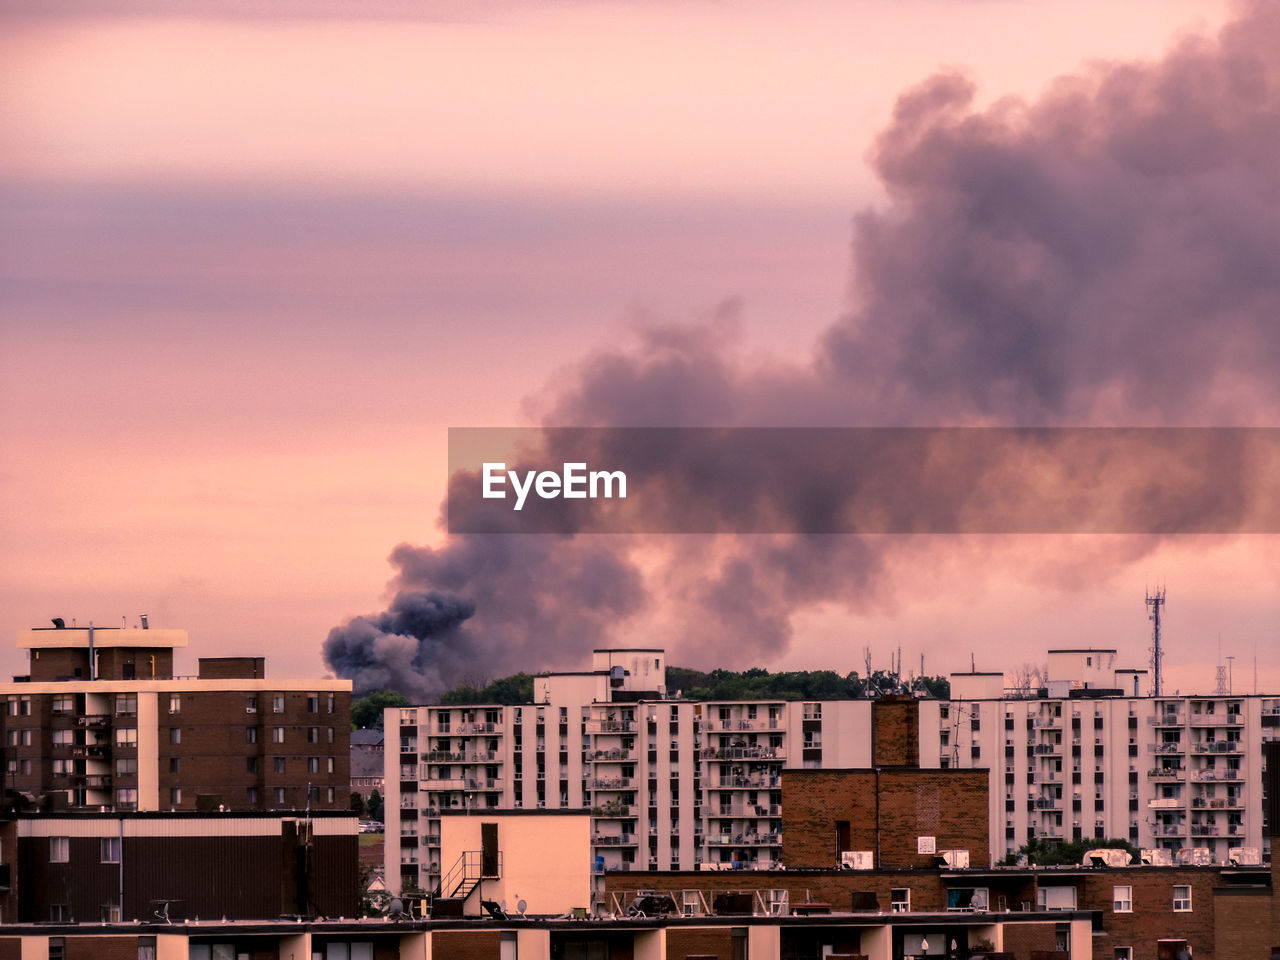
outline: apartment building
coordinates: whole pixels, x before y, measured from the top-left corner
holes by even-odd
[[[174,652],[188,645],[184,630],[148,629],[145,620],[140,628],[52,627],[21,632],[17,645],[29,651],[30,672],[0,686],[4,784],[25,806],[50,811],[201,811],[349,810],[350,681],[267,679],[264,658],[201,658],[196,676],[174,675]]]
[[[1049,650],[1047,686],[1014,694],[1006,690],[1002,673],[952,673],[950,701],[921,701],[922,764],[990,769],[990,828],[996,857],[1038,837],[1070,841],[1098,837],[1127,839],[1137,847],[1157,850],[1156,860],[1225,863],[1238,848],[1263,853],[1270,847],[1264,830],[1262,742],[1275,737],[1280,716],[1280,698],[1258,696],[1146,695],[1146,671],[1117,667],[1115,649]]]
[[[780,864],[783,838],[781,775],[787,769],[865,769],[894,765],[983,770],[988,778],[989,860],[997,860],[1032,839],[1126,838],[1161,862],[1225,863],[1239,852],[1246,861],[1269,848],[1264,832],[1261,744],[1280,730],[1280,696],[1149,696],[1145,671],[1116,666],[1116,650],[1051,650],[1046,686],[1010,692],[1001,673],[954,673],[949,700],[899,698],[877,701],[690,701],[665,688],[665,652],[659,649],[596,650],[590,671],[537,677],[532,704],[392,708],[386,716],[387,871],[389,885],[432,890],[440,878],[439,813],[459,809],[588,809],[593,815],[593,858],[597,871],[769,868]]]
[[[593,819],[593,858],[595,870],[691,869],[699,864],[767,868],[781,863],[781,772],[785,765],[868,766],[870,702],[697,702],[674,698],[665,686],[665,652],[660,649],[595,650],[591,670],[536,677],[533,704],[391,708],[387,712],[386,788],[387,875],[403,889],[433,889],[440,877],[440,812],[468,809],[588,809]]]

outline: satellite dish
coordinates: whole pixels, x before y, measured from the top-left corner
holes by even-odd
[[[65,620],[60,617],[54,617],[51,621],[56,629],[65,629]]]
[[[517,911],[522,918],[524,917],[527,909],[527,902],[523,899],[519,899],[517,903]]]
[[[399,898],[392,898],[388,907],[388,916],[392,919],[402,917],[404,914],[403,901]]]

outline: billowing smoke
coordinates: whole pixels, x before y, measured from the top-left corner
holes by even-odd
[[[1280,6],[1251,5],[1216,37],[1186,40],[1158,63],[1096,65],[1058,81],[1035,102],[1005,101],[977,111],[971,82],[955,74],[938,75],[904,94],[871,156],[889,201],[855,220],[853,305],[820,339],[807,365],[752,365],[740,358],[735,304],[699,323],[646,330],[636,346],[584,358],[568,384],[530,402],[547,425],[676,426],[1263,424],[1280,413],[1280,168],[1274,157],[1280,126]],[[762,536],[670,538],[490,535],[455,536],[438,549],[401,545],[394,552],[396,598],[387,614],[354,620],[333,632],[325,648],[331,667],[365,687],[388,684],[428,696],[470,673],[578,664],[592,646],[623,639],[661,644],[689,665],[742,664],[786,650],[796,614],[832,603],[855,611],[892,603],[901,569],[926,569],[939,552],[982,554],[973,539]],[[426,593],[475,613],[440,632],[400,632],[395,615],[404,598]],[[1079,552],[1089,577],[1142,556],[1157,540],[1130,540],[1106,558],[1093,546]]]

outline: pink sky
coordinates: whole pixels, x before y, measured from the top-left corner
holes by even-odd
[[[438,543],[447,426],[526,423],[529,397],[554,392],[584,355],[626,340],[638,323],[708,316],[725,297],[741,299],[747,362],[801,361],[850,300],[850,222],[858,209],[887,201],[865,158],[901,92],[941,67],[960,67],[978,83],[980,105],[1039,94],[1053,77],[1095,60],[1157,58],[1183,30],[1212,30],[1229,16],[1225,3],[912,0],[773,4],[504,4],[359,7],[299,0],[282,16],[248,2],[184,6],[188,16],[162,16],[140,1],[91,17],[73,3],[10,5],[0,38],[0,549],[0,638],[58,615],[108,625],[147,611],[156,625],[189,628],[196,653],[267,653],[277,675],[321,671],[319,644],[332,626],[384,603],[388,552],[397,542]],[[1209,685],[1214,640],[1250,666],[1255,644],[1274,688],[1277,554],[1271,537],[1185,545],[1081,579],[1073,560],[1083,548],[1123,554],[1124,545],[990,545],[949,554],[932,569],[898,573],[907,588],[870,611],[822,607],[798,613],[792,649],[767,666],[860,668],[862,645],[927,655],[930,672],[964,667],[976,646],[980,663],[1038,661],[1047,645],[1117,645],[1132,663],[1145,659],[1144,583],[1159,576],[1169,585],[1170,673],[1182,687]],[[633,637],[661,643],[660,610]],[[0,641],[0,670],[21,671],[22,659]]]

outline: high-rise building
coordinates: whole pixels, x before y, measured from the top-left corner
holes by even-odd
[[[1261,743],[1276,736],[1280,696],[1151,696],[1143,693],[1147,671],[1117,667],[1115,650],[1056,650],[1049,653],[1048,681],[1007,690],[1002,673],[952,673],[950,698],[822,701],[691,701],[667,690],[662,649],[596,650],[591,671],[538,676],[532,704],[396,707],[386,711],[386,875],[391,888],[433,890],[441,875],[438,814],[461,809],[587,809],[593,815],[593,855],[598,870],[651,870],[765,868],[781,863],[783,769],[866,769],[887,765],[987,770],[989,857],[996,861],[1035,837],[1066,841],[1099,837],[1125,839],[1164,858],[1225,863],[1237,848],[1264,849]]]
[[[17,644],[30,652],[30,673],[0,685],[4,708],[0,723],[4,754],[4,785],[36,809],[99,811],[288,811],[349,809],[350,681],[267,679],[264,658],[202,658],[196,676],[174,676],[174,650],[187,647],[186,631],[163,629],[67,627],[56,620],[54,627],[21,632]]]

